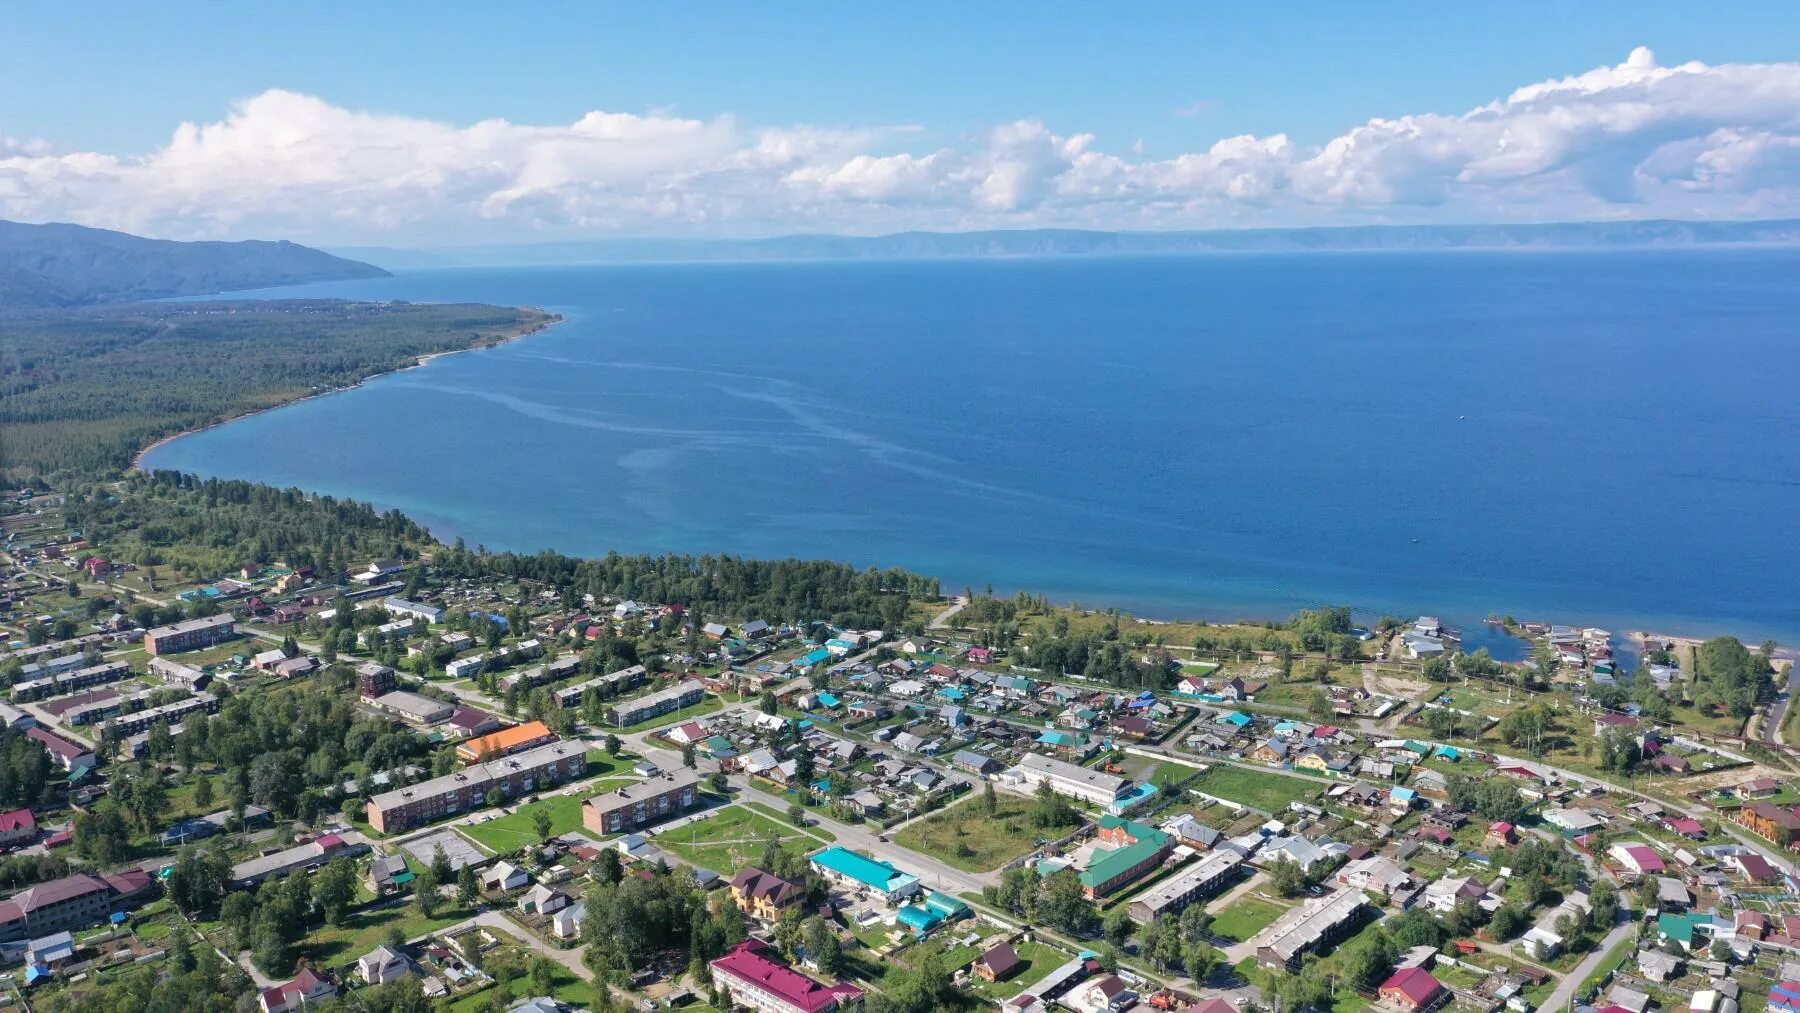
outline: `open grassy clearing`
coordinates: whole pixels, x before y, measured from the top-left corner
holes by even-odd
[[[688,861],[727,876],[743,866],[759,861],[770,836],[777,838],[784,850],[809,852],[824,846],[824,841],[748,809],[734,805],[719,810],[707,818],[658,833],[655,840],[657,846]]]
[[[973,794],[969,800],[907,825],[894,839],[902,846],[965,871],[988,871],[1031,852],[1045,836],[1060,836],[1056,830],[1039,828],[1030,821],[1033,800],[1004,795],[996,795],[997,808],[993,814],[988,813],[979,794]]]
[[[465,825],[457,828],[464,834],[496,853],[505,853],[538,843],[539,838],[535,824],[534,812],[541,809],[550,811],[552,837],[582,829],[582,806],[587,798],[635,783],[636,779],[627,777],[608,777],[571,795],[565,794],[566,789],[549,795],[540,795],[541,801],[521,806],[513,812],[488,822]]]
[[[1280,905],[1255,897],[1247,896],[1239,899],[1217,913],[1212,930],[1218,935],[1241,942],[1246,941],[1278,918],[1284,909]]]
[[[1262,771],[1216,763],[1187,788],[1268,812],[1283,811],[1294,801],[1309,801],[1315,799],[1324,788],[1317,782],[1272,771]]]

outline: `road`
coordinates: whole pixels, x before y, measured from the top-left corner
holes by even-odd
[[[970,599],[964,596],[957,596],[953,604],[935,616],[928,625],[928,629],[942,629],[946,627],[950,620],[969,604]]]
[[[1785,691],[1778,695],[1776,701],[1770,708],[1764,721],[1761,739],[1778,745],[1785,744],[1782,735],[1782,725],[1793,698],[1800,689],[1800,663],[1790,663],[1788,667],[1788,678]]]
[[[1600,965],[1615,948],[1636,931],[1636,924],[1629,919],[1616,925],[1603,939],[1573,970],[1563,976],[1562,980],[1540,1008],[1547,1011],[1568,1009],[1580,986]]]
[[[546,957],[565,967],[581,980],[592,982],[593,976],[581,959],[586,948],[560,949],[550,945],[524,929],[499,912],[485,909],[469,919],[450,927],[430,934],[434,936],[450,935],[474,925],[479,925],[490,930],[502,932],[514,938],[536,954]],[[408,941],[417,943],[428,937]]]
[[[919,876],[926,885],[947,893],[980,892],[984,886],[1000,881],[997,873],[970,873],[925,860],[918,854],[889,841],[878,840],[878,833],[867,828],[834,820],[814,810],[808,810],[808,819],[835,836],[837,844],[890,862],[900,868]],[[740,801],[756,801],[783,813],[794,800],[790,797],[765,790],[740,773],[729,773],[727,779]],[[634,751],[667,770],[682,765],[680,752],[650,742],[648,730],[618,736]],[[697,768],[706,774],[719,769],[719,764],[702,759]],[[719,712],[714,718],[737,711],[748,713],[754,709],[745,704]]]

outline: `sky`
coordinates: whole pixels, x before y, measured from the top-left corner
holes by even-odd
[[[175,238],[289,237],[303,242],[424,247],[620,236],[740,236],[1053,226],[1148,229],[1641,218],[1751,218],[1800,216],[1800,5],[1789,3],[1372,4],[1288,5],[947,4],[287,4],[74,5],[19,0],[0,6],[0,218],[63,220]]]

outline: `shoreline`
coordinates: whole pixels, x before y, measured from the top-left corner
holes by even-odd
[[[172,433],[158,438],[134,453],[127,471],[147,472],[142,463],[148,455],[166,445],[181,439],[258,415],[308,401],[356,389],[375,379],[425,367],[438,358],[503,346],[541,332],[563,321],[562,315],[530,306],[512,307],[544,314],[545,319],[528,328],[493,341],[419,355],[409,364],[367,375],[352,384],[326,390],[321,390],[275,404],[249,410],[193,428]]]

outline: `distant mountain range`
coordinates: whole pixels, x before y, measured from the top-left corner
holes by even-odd
[[[345,248],[334,252],[401,270],[455,267],[637,262],[764,261],[820,259],[891,259],[1228,252],[1585,248],[1741,244],[1800,244],[1800,220],[1744,221],[1650,220],[1500,225],[1373,226],[1149,232],[1119,232],[1064,229],[1000,230],[955,233],[908,232],[877,236],[801,235],[759,239],[616,239],[417,250],[385,248]]]
[[[387,270],[284,241],[183,242],[149,239],[118,232],[66,224],[34,225],[0,221],[0,309],[24,309],[124,302],[324,281],[387,276]]]

